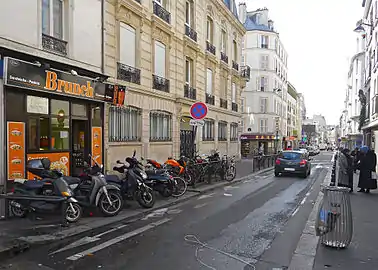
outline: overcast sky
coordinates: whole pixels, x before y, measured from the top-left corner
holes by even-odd
[[[296,88],[298,92],[304,93],[308,116],[315,114],[323,114],[326,118],[328,124],[336,124],[342,111],[347,81],[347,74],[349,67],[349,60],[356,52],[356,42],[357,34],[353,32],[357,21],[363,16],[362,0],[320,0],[316,1],[304,0],[236,0],[237,3],[246,2],[248,12],[266,6],[269,10],[269,15],[272,20],[288,53],[288,79]]]

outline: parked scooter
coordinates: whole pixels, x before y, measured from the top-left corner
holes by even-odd
[[[66,220],[71,223],[76,222],[82,217],[82,209],[75,198],[73,197],[73,193],[68,184],[63,177],[46,178],[47,173],[50,169],[51,161],[45,157],[44,159],[37,159],[28,161],[27,166],[28,171],[44,179],[40,180],[15,180],[14,193],[15,195],[40,196],[52,195],[66,197],[68,204],[65,215]],[[12,200],[10,203],[10,208],[13,215],[17,217],[26,217],[28,213],[32,212],[44,214],[60,212],[61,208],[60,203],[53,202],[24,200]],[[55,177],[55,174],[51,175]]]
[[[135,150],[132,157],[127,157],[125,161],[129,164],[122,163],[119,159],[116,163],[120,166],[115,166],[112,170],[119,172],[122,176],[114,175],[106,175],[106,180],[107,182],[117,186],[121,190],[121,194],[125,197],[135,199],[142,207],[147,208],[152,208],[155,202],[155,196],[153,190],[148,186],[144,182],[148,177],[142,165],[138,161],[135,157],[136,152]]]

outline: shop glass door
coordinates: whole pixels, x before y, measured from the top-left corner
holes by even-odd
[[[71,111],[72,113],[72,174],[74,176],[79,176],[83,171],[84,165],[84,161],[88,161],[89,150],[90,146],[89,131],[89,123],[87,115],[88,115],[87,106],[83,104],[72,103]]]

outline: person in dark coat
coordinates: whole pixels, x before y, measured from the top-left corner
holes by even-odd
[[[358,187],[361,189],[357,192],[362,192],[369,193],[371,189],[377,189],[377,185],[376,180],[372,180],[372,171],[375,171],[376,163],[376,157],[374,152],[370,151],[368,147],[367,146],[363,146],[360,150],[360,157],[357,165],[357,169],[360,171]]]
[[[354,173],[356,173],[357,165],[357,164],[359,160],[360,152],[358,147],[356,147],[351,153],[351,155],[353,159]]]
[[[339,183],[339,186],[342,186],[350,188],[350,192],[353,192],[353,182],[354,172],[353,174],[354,168],[354,162],[353,158],[350,154],[350,153],[349,149],[343,149],[342,152],[346,158],[348,166],[347,164],[348,185],[340,185]]]

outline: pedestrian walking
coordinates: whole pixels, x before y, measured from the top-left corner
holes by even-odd
[[[360,171],[358,187],[361,189],[357,191],[360,192],[370,193],[370,190],[375,189],[377,189],[377,180],[372,178],[372,172],[374,177],[375,173],[376,161],[376,156],[374,152],[369,149],[368,146],[362,146],[360,149],[360,155],[359,160],[357,164],[357,169]]]
[[[353,184],[354,173],[354,162],[353,157],[352,157],[350,152],[349,149],[344,149],[342,152],[345,157],[346,157],[348,165],[347,165],[348,183],[347,187],[350,189],[350,192],[354,192],[353,191],[354,182]]]

